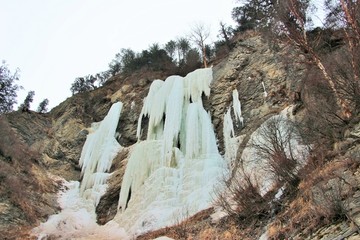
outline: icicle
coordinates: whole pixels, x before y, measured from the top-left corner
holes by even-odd
[[[182,115],[182,111],[184,98],[184,88],[183,84],[184,82],[182,78],[178,76],[174,76],[170,79],[173,81],[171,90],[169,91],[169,95],[166,102],[166,108],[165,112],[166,120],[164,124],[164,143],[165,153],[168,154],[177,143],[180,130],[181,126]],[[169,81],[169,77],[168,79],[165,81]]]
[[[233,107],[235,118],[236,120],[240,122],[243,127],[244,125],[244,120],[242,116],[241,105],[239,98],[238,92],[236,88],[232,93],[233,101]]]
[[[198,69],[186,75],[184,79],[186,91],[185,96],[186,99],[191,99],[192,102],[196,102],[201,101],[201,96],[204,92],[205,96],[209,96],[210,94],[210,85],[213,79],[212,72],[211,68],[204,68],[202,69]]]
[[[186,157],[191,159],[195,157],[199,154],[200,150],[200,137],[201,129],[199,125],[201,124],[199,120],[198,105],[195,103],[191,103],[193,104],[190,104],[187,111],[186,126]]]
[[[265,99],[268,95],[268,94],[266,90],[264,82],[262,80],[262,85],[264,93],[264,97]]]
[[[81,174],[83,177],[80,187],[80,192],[82,196],[93,199],[96,206],[100,198],[99,195],[99,191],[104,192],[99,188],[104,185],[109,174],[105,172],[110,171],[111,164],[113,159],[121,148],[115,138],[116,133],[116,129],[119,119],[123,103],[119,102],[112,105],[106,117],[99,123],[93,125],[94,131],[88,135],[85,143],[83,147],[79,163],[82,168]]]
[[[222,159],[218,152],[215,136],[210,116],[202,106],[202,94],[209,97],[212,74],[212,69],[200,69],[188,74],[185,78],[178,76],[171,76],[163,82],[158,80],[153,83],[145,100],[139,119],[137,134],[139,140],[141,131],[141,120],[143,116],[149,117],[148,133],[146,141],[138,141],[134,148],[128,161],[121,188],[118,206],[119,211],[114,220],[136,235],[142,232],[172,224],[174,216],[185,208],[189,216],[209,206],[212,200],[211,194],[216,183],[224,168]]]

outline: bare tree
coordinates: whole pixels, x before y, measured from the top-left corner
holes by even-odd
[[[206,45],[205,41],[209,38],[210,34],[210,31],[208,27],[207,27],[203,24],[197,23],[199,24],[194,25],[190,34],[190,38],[199,48],[202,54],[203,63],[205,68],[207,67],[206,50]]]
[[[308,58],[309,62],[314,63],[316,67],[320,70],[328,84],[335,97],[337,105],[341,111],[341,113],[345,118],[349,118],[351,115],[349,104],[344,98],[342,98],[336,85],[336,81],[331,75],[328,68],[324,64],[324,63],[319,54],[314,48],[311,43],[308,36],[308,18],[306,14],[310,5],[308,0],[287,0],[285,1],[278,1],[276,7],[276,16],[278,21],[277,28],[281,34],[286,36],[290,43],[306,54]]]

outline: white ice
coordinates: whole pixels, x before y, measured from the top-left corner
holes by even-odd
[[[264,82],[263,81],[261,82],[262,84],[264,94],[264,98],[265,98],[269,95],[268,94],[266,90]]]
[[[278,140],[283,142],[287,142],[286,146],[284,147],[287,155],[290,157],[290,150],[293,158],[297,160],[299,167],[303,166],[308,155],[308,147],[301,144],[301,138],[296,131],[293,131],[288,142],[285,138],[290,137],[288,135],[291,119],[286,113],[288,112],[288,108],[286,108],[277,115],[273,116],[267,120],[256,130],[252,134],[250,138],[249,143],[245,148],[242,154],[241,158],[244,164],[244,168],[246,173],[250,174],[253,178],[257,180],[262,194],[265,194],[272,187],[275,182],[275,178],[266,168],[265,162],[260,158],[253,147],[251,147],[251,142],[254,142],[258,144],[269,144],[266,139],[262,136],[263,129],[267,127],[269,122],[275,120],[279,120],[279,130],[277,136]],[[297,171],[298,169],[293,170]]]
[[[99,226],[96,222],[96,218],[95,207],[106,190],[106,182],[113,159],[121,148],[115,139],[116,131],[122,107],[122,103],[118,102],[113,104],[106,117],[99,123],[94,123],[89,131],[90,132],[83,147],[80,160],[83,178],[81,185],[78,181],[68,182],[64,180],[64,186],[69,190],[60,192],[58,201],[61,208],[61,212],[57,214],[50,216],[48,220],[33,230],[33,234],[40,239],[46,239],[53,237],[64,239],[129,239],[124,229],[119,226],[116,222],[110,222],[103,226]]]
[[[244,120],[242,116],[241,105],[239,98],[239,95],[237,89],[234,89],[232,93],[232,109],[230,106],[224,115],[223,124],[223,135],[225,151],[224,157],[227,162],[228,166],[228,170],[230,170],[234,167],[238,148],[244,136],[235,136],[234,126],[234,122],[235,122],[238,127],[238,123],[241,123],[242,126],[244,126]],[[232,118],[231,109],[233,110],[235,118],[234,120]]]
[[[88,135],[85,143],[82,149],[81,156],[78,164],[82,167],[81,175],[83,176],[80,187],[80,194],[86,199],[92,199],[94,202],[95,207],[100,200],[100,197],[106,192],[106,181],[109,175],[108,170],[109,172],[112,162],[112,160],[121,149],[120,145],[115,138],[117,126],[122,108],[122,102],[118,102],[112,105],[106,117],[98,124],[94,124]]]
[[[48,220],[32,230],[32,234],[36,236],[38,240],[47,239],[53,237],[57,239],[105,239],[112,240],[121,239],[125,240],[129,238],[124,229],[114,222],[100,227],[96,222],[96,215],[94,206],[92,200],[86,200],[80,196],[79,185],[78,181],[67,182],[64,180],[64,185],[68,190],[60,192],[58,201],[61,208],[61,212],[50,216]]]
[[[149,120],[147,136],[145,141],[139,141],[134,148],[128,161],[120,192],[119,205],[119,210],[114,220],[126,229],[132,235],[137,235],[152,230],[177,223],[211,205],[213,189],[224,168],[224,163],[218,152],[215,136],[210,116],[202,106],[202,95],[209,96],[212,73],[212,69],[200,69],[188,74],[185,78],[178,76],[171,76],[164,81],[158,80],[154,81],[145,100],[139,120],[137,134],[139,139],[142,132],[141,125],[141,119],[146,116]]]
[[[239,98],[239,95],[237,89],[234,89],[232,93],[233,101],[233,109],[236,120],[239,122],[241,123],[241,126],[244,126],[244,120],[242,116],[241,105]],[[235,124],[237,125],[239,124]]]

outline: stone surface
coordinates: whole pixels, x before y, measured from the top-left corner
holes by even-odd
[[[80,169],[78,165],[82,147],[86,139],[91,123],[101,121],[114,102],[120,101],[124,103],[117,130],[119,143],[125,148],[116,158],[111,169],[112,174],[108,181],[108,191],[101,199],[97,208],[98,222],[104,224],[113,218],[116,213],[120,189],[129,151],[136,140],[136,131],[138,119],[142,106],[152,80],[167,78],[166,74],[159,72],[139,72],[127,77],[114,76],[102,87],[90,92],[81,93],[69,98],[46,114],[13,112],[0,117],[0,131],[9,127],[11,136],[1,135],[3,142],[7,141],[8,145],[0,144],[0,233],[17,232],[17,227],[32,226],[58,210],[56,202],[56,191],[59,185],[52,175],[60,176],[68,180],[80,180]],[[231,53],[213,67],[214,80],[211,86],[211,94],[209,99],[203,99],[204,106],[210,113],[217,137],[220,152],[224,154],[223,137],[223,117],[227,109],[231,106],[233,89],[238,89],[245,126],[235,125],[235,134],[243,139],[238,151],[239,156],[246,145],[252,133],[268,118],[293,103],[292,95],[299,90],[299,83],[305,66],[295,61],[290,61],[285,67],[281,60],[289,51],[283,46],[273,50],[261,37],[255,34],[247,39],[239,39]],[[348,210],[353,223],[346,221],[321,228],[308,239],[360,239],[355,225],[360,226],[360,192],[357,188],[348,200]],[[342,142],[337,143],[336,150],[345,158],[360,159],[360,124],[355,123]],[[220,236],[219,239],[239,239],[237,226],[226,229],[213,229],[210,222],[204,222],[198,235],[193,235],[195,239],[217,239],[213,236]],[[16,206],[13,200],[16,196],[16,190],[12,194],[4,183],[4,179],[9,183],[7,171],[20,179],[20,188],[28,188],[24,193],[28,194],[24,206]],[[353,172],[344,170],[342,174],[353,184],[360,181],[360,171]],[[36,210],[36,219],[30,222],[25,213],[27,205]],[[20,160],[19,154],[10,147],[19,146],[30,154]],[[294,239],[307,239],[299,234]],[[267,95],[265,96],[262,83],[265,87]]]

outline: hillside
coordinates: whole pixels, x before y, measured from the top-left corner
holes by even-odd
[[[136,239],[153,239],[164,235],[177,239],[359,239],[360,214],[359,203],[360,115],[345,121],[336,121],[327,106],[319,103],[333,102],[331,95],[323,86],[305,84],[302,80],[308,71],[304,55],[284,44],[272,45],[256,33],[249,32],[234,39],[234,47],[229,54],[213,63],[209,97],[200,91],[199,100],[191,99],[191,103],[201,102],[205,115],[209,114],[217,146],[216,151],[224,165],[229,167],[227,175],[216,181],[227,186],[225,196],[220,189],[214,189],[221,201],[199,212],[182,212],[173,217],[172,226],[160,229],[150,227],[151,232],[139,231]],[[82,149],[88,135],[97,130],[91,123],[102,121],[113,104],[119,101],[123,104],[116,129],[116,140],[123,150],[119,151],[112,162],[107,180],[108,188],[96,207],[97,224],[103,225],[114,219],[120,223],[125,218],[118,214],[119,196],[127,165],[138,144],[146,141],[146,133],[137,139],[137,121],[142,120],[143,132],[151,130],[150,117],[141,117],[144,100],[156,79],[164,79],[168,77],[166,72],[139,71],[126,76],[117,75],[108,80],[103,86],[92,91],[76,94],[45,114],[30,112],[14,112],[0,116],[0,179],[0,238],[5,239],[17,239],[34,238],[30,230],[46,221],[49,216],[61,212],[57,197],[58,191],[64,191],[64,181],[82,181],[80,161]],[[269,158],[270,147],[264,156],[254,150],[267,148],[267,143],[261,145],[258,141],[272,133],[260,131],[280,115],[297,127],[290,139],[280,143],[278,139],[268,144],[282,145],[282,155]],[[130,188],[124,208],[131,208],[131,199],[135,199],[135,192]],[[281,123],[275,121],[275,130],[288,132]],[[48,235],[44,239],[63,239],[65,235]],[[179,141],[175,147],[183,151],[185,143]],[[277,162],[255,162],[259,159],[275,159]],[[296,151],[301,144],[306,150],[302,155]],[[212,180],[213,167],[209,170],[207,179]],[[235,208],[227,206],[232,200],[237,204]],[[225,213],[228,215],[220,219],[213,216]],[[319,94],[317,88],[325,89],[325,93]],[[234,108],[239,101],[240,113]],[[165,124],[170,116],[161,117]],[[85,234],[82,239],[91,238]],[[198,128],[202,128],[202,120]]]

